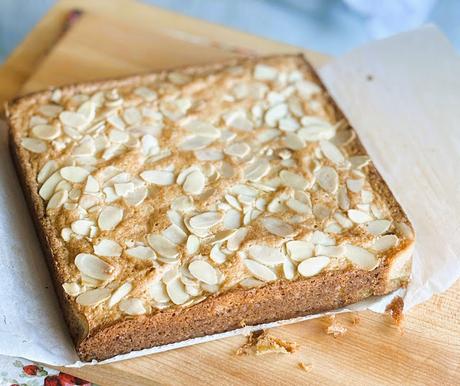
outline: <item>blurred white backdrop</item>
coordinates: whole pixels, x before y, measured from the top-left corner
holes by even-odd
[[[409,29],[428,22],[436,24],[448,37],[456,47],[460,51],[460,0],[454,0],[143,0],[144,2],[156,5],[195,17],[222,24],[248,32],[291,44],[334,55],[343,53],[365,42]],[[13,50],[53,4],[55,0],[0,0],[0,63]]]

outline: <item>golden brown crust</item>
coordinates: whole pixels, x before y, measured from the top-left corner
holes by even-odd
[[[50,99],[52,89],[22,97],[9,104],[6,109],[10,130],[10,147],[31,213],[42,245],[44,249],[63,312],[80,356],[84,360],[96,359],[101,360],[122,353],[144,348],[230,330],[240,327],[242,320],[249,326],[333,309],[356,302],[372,295],[382,295],[402,286],[407,280],[407,276],[389,280],[389,272],[398,252],[386,257],[384,264],[371,272],[355,269],[343,271],[328,271],[311,278],[305,278],[292,282],[282,280],[254,289],[235,289],[215,297],[211,296],[204,301],[188,308],[174,307],[152,315],[128,317],[109,322],[89,331],[85,318],[79,312],[71,298],[61,287],[67,267],[68,255],[56,229],[47,218],[43,201],[38,194],[38,185],[29,160],[31,155],[20,145],[21,129],[25,125],[21,113],[27,106]],[[128,85],[136,85],[156,77],[157,73],[126,78],[66,86],[61,88],[64,95],[78,92],[91,92],[97,90],[105,90]],[[367,172],[371,186],[388,205],[393,219],[410,224],[405,214],[374,166],[370,165]],[[245,60],[257,62],[258,58],[232,60],[224,63],[196,67],[190,67],[184,70],[194,74],[218,70]],[[358,136],[347,147],[348,154],[366,154]],[[333,100],[329,97],[334,114],[338,117],[345,117]],[[400,245],[399,252],[409,249],[413,242],[407,241]],[[309,64],[304,63],[314,73]]]

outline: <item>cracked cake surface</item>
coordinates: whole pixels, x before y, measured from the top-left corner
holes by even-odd
[[[64,313],[82,359],[103,359],[123,352],[233,329],[243,320],[255,324],[332,309],[372,296],[386,293],[404,285],[408,281],[414,237],[412,226],[370,160],[358,138],[307,62],[299,54],[258,58],[241,59],[219,64],[172,70],[121,79],[61,87],[19,98],[7,106],[12,153],[47,256]]]

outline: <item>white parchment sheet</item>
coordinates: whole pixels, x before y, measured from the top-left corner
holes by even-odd
[[[358,132],[372,159],[413,222],[417,233],[417,242],[412,281],[405,294],[405,305],[409,308],[448,288],[460,275],[460,60],[446,39],[433,27],[424,28],[406,33],[362,47],[320,69],[320,74],[334,97]],[[53,365],[80,366],[58,306],[44,259],[8,152],[6,129],[4,123],[0,130],[0,354],[21,357]],[[247,332],[252,328],[239,330],[118,356],[108,361],[125,359]],[[348,308],[355,310],[369,309],[382,313],[391,296],[371,299]],[[268,327],[307,319],[307,317],[263,326]]]

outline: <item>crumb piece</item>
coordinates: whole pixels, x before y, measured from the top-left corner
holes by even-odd
[[[330,335],[333,335],[334,338],[345,335],[347,331],[347,328],[341,324],[339,323],[334,323],[329,326],[328,327],[326,333]]]
[[[265,331],[257,331],[250,334],[247,338],[247,342],[237,350],[236,355],[240,356],[243,355],[261,355],[271,353],[283,353],[281,354],[293,353],[297,351],[299,347],[298,343],[286,341],[276,337],[270,335]]]
[[[246,324],[245,320],[241,320],[240,322],[240,326],[243,328],[246,327]]]
[[[326,320],[328,324],[326,331],[327,334],[331,335],[335,338],[342,336],[347,332],[347,328],[342,324],[336,321],[335,315],[331,315],[326,318]]]
[[[351,321],[353,326],[355,326],[359,324],[361,320],[359,314],[357,312],[353,312],[355,313],[352,313],[351,318],[352,316],[352,320]]]
[[[299,362],[298,365],[299,368],[304,371],[308,373],[311,372],[312,368],[312,364],[310,363],[307,364],[303,362]]]
[[[403,311],[404,307],[404,303],[403,299],[399,296],[396,296],[386,308],[386,313],[387,311],[390,315],[395,325],[400,329],[404,318]]]
[[[369,81],[372,81],[374,79],[373,75],[369,74],[368,74],[366,78],[368,82]]]

